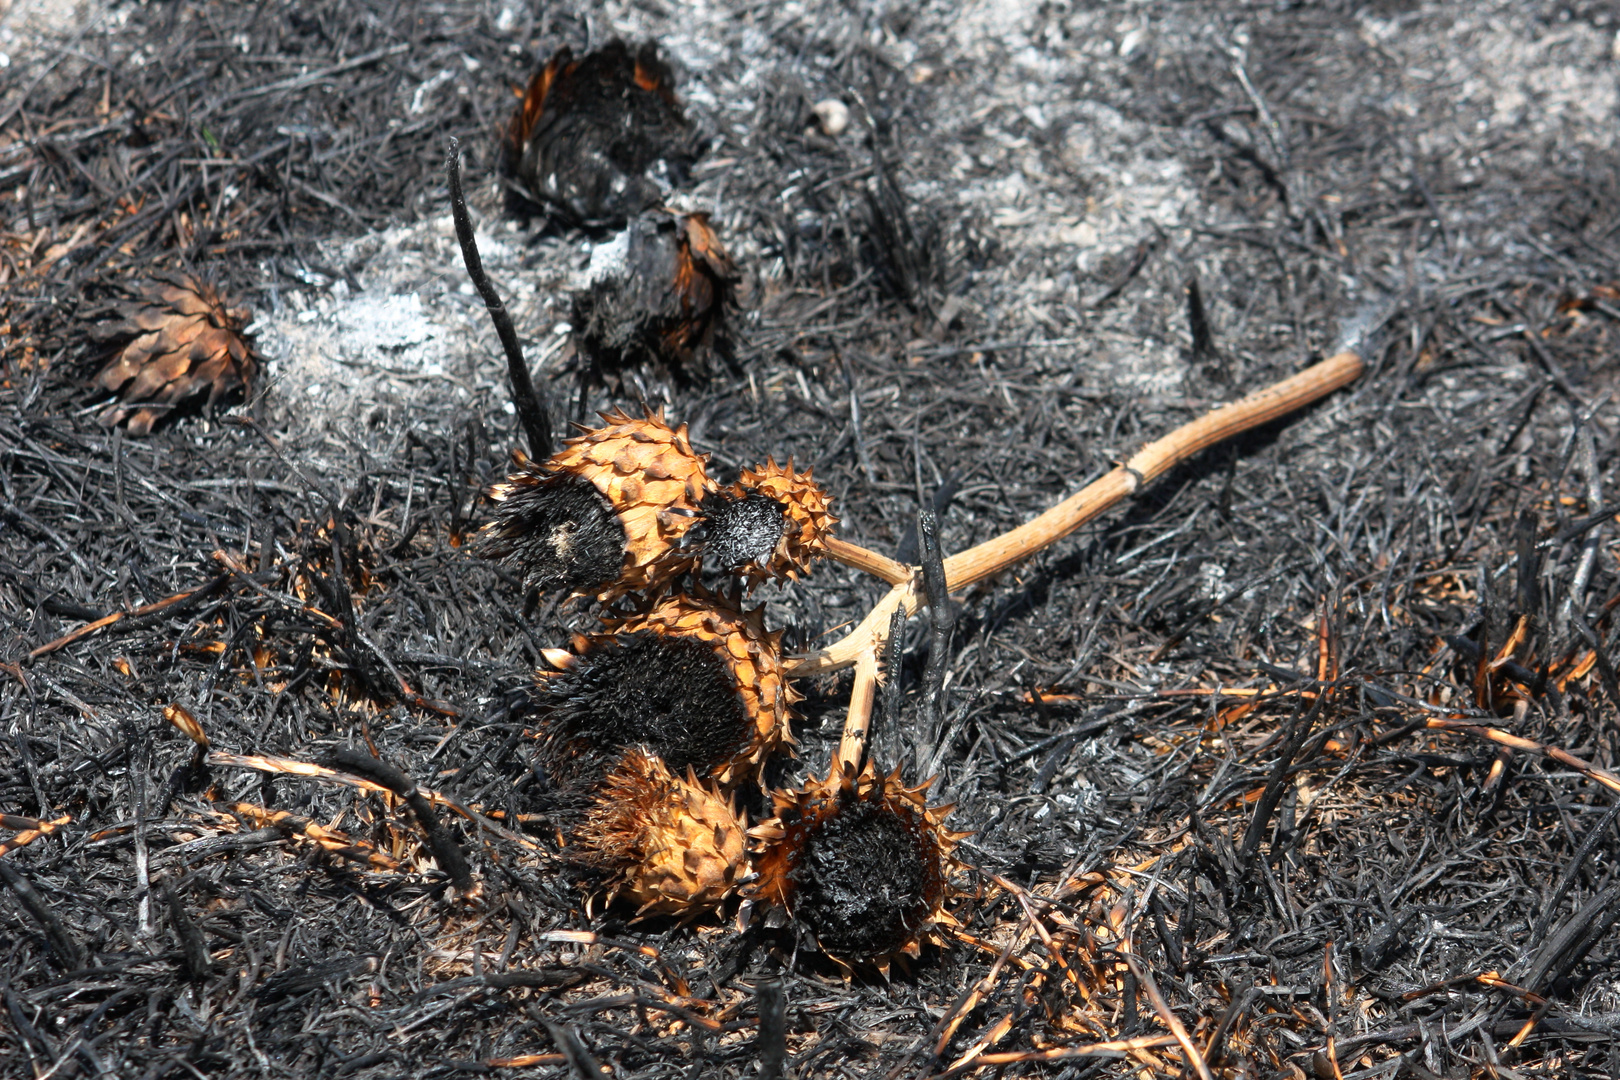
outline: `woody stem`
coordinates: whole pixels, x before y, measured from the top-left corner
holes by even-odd
[[[870,724],[878,677],[878,642],[874,640],[868,647],[860,652],[855,659],[855,680],[837,757],[838,761],[852,772],[859,772],[865,761]]]
[[[1043,513],[1008,532],[944,560],[948,589],[953,592],[988,578],[1066,537],[1171,469],[1224,440],[1284,416],[1354,381],[1365,369],[1361,357],[1345,351],[1235,402],[1214,410],[1142,448],[1127,461]],[[894,586],[850,634],[826,648],[789,662],[786,673],[790,678],[825,673],[853,665],[865,649],[882,649],[893,612],[902,605],[908,615],[915,613],[921,598],[921,584],[910,571],[904,580],[878,573]]]
[[[877,577],[893,585],[907,584],[912,578],[913,568],[903,563],[861,546],[830,536],[825,538],[825,553],[829,558]]]

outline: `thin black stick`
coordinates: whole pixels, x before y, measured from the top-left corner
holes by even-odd
[[[1560,903],[1577,876],[1581,867],[1599,840],[1605,836],[1620,816],[1620,802],[1617,802],[1599,824],[1590,830],[1579,846],[1549,897],[1541,915],[1536,921],[1529,940],[1537,942],[1542,941]]]
[[[755,988],[759,1019],[756,1041],[756,1056],[760,1063],[759,1080],[781,1080],[786,1053],[786,996],[781,979],[762,979]]]
[[[891,757],[898,757],[897,734],[903,730],[900,722],[902,679],[906,614],[903,608],[897,608],[891,620],[887,645],[884,658],[884,682],[878,708],[866,744],[869,751],[878,738],[886,739],[885,748]]]
[[[936,516],[926,508],[918,514],[918,535],[920,540],[925,597],[929,609],[931,625],[930,652],[924,675],[923,700],[930,740],[938,740],[944,725],[943,683],[948,659],[949,643],[955,620],[949,595],[942,551],[938,540]],[[936,747],[930,746],[929,752],[936,752]]]
[[[1206,360],[1216,355],[1213,335],[1202,296],[1198,276],[1190,276],[1184,285],[1189,331],[1191,335],[1193,357],[1199,360]]]
[[[55,913],[52,904],[41,895],[30,880],[10,865],[9,861],[0,861],[0,881],[10,888],[23,908],[37,921],[43,930],[52,953],[60,966],[68,972],[84,967],[84,954],[79,944]]]
[[[458,890],[465,892],[474,886],[471,872],[461,848],[441,823],[428,800],[413,781],[397,768],[358,748],[339,747],[329,755],[332,765],[344,771],[352,772],[387,788],[406,802],[421,828],[440,869],[449,877]]]
[[[458,139],[450,138],[446,163],[455,229],[469,277],[485,303],[506,355],[515,408],[530,445],[531,457],[543,461],[552,454],[552,428],[548,404],[539,396],[532,381],[511,319],[498,293],[483,268],[462,189]]]

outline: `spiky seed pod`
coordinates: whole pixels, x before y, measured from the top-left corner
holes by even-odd
[[[608,775],[572,840],[581,852],[580,861],[606,872],[609,900],[622,896],[638,906],[638,914],[682,915],[721,903],[748,874],[746,820],[716,786],[702,784],[689,766],[684,780],[673,775],[663,761],[636,746],[628,750]]]
[[[679,379],[694,380],[709,375],[711,356],[730,354],[723,323],[737,273],[705,214],[679,216],[655,210],[632,219],[624,231],[593,250],[586,287],[572,298],[571,319],[576,347],[592,365],[598,379],[640,362],[666,368]]]
[[[766,634],[759,611],[744,614],[707,596],[676,596],[634,616],[610,621],[611,634],[576,638],[572,651],[548,650],[547,659],[558,671],[537,673],[533,704],[546,771],[560,787],[575,790],[597,784],[627,747],[641,745],[664,760],[678,775],[691,766],[702,777],[730,785],[782,744],[790,741],[788,704],[796,698],[782,676],[779,635]]]
[[[564,46],[531,79],[503,139],[503,168],[529,198],[576,225],[594,228],[616,227],[632,216],[661,202],[666,191],[683,183],[696,153],[696,142],[673,90],[674,77],[651,41],[632,49],[616,39],[578,59]]]
[[[704,642],[726,668],[737,689],[749,733],[728,761],[714,768],[713,776],[726,785],[762,768],[766,759],[784,745],[792,745],[790,706],[802,697],[787,680],[783,668],[780,631],[770,632],[765,628],[763,607],[744,612],[736,602],[695,589],[686,594],[670,597],[631,617],[608,623],[619,635],[651,632],[672,638]]]
[[[809,572],[811,561],[825,550],[826,540],[837,520],[830,514],[830,497],[814,480],[810,470],[796,474],[791,461],[784,468],[771,459],[759,470],[745,469],[738,480],[704,503],[704,557],[719,569],[742,571],[751,589],[769,578],[795,579]]]
[[[694,454],[684,426],[673,430],[654,412],[638,420],[616,409],[601,416],[605,424],[570,440],[546,462],[537,464],[515,454],[516,470],[489,491],[496,515],[475,537],[474,550],[485,557],[502,560],[523,575],[526,588],[594,595],[606,602],[634,590],[655,589],[694,565],[696,556],[681,549],[680,540],[695,522],[700,502],[715,489],[704,470],[705,456]]]
[[[952,807],[928,807],[924,794],[927,784],[907,789],[896,773],[881,779],[869,763],[858,777],[837,768],[828,781],[812,780],[798,791],[772,792],[774,817],[750,831],[764,849],[756,856],[757,883],[748,889],[752,897],[781,907],[815,934],[821,950],[847,969],[858,963],[872,963],[885,972],[896,955],[917,956],[923,939],[935,935],[938,927],[956,925],[943,906],[950,892],[948,876],[956,843],[967,834],[945,830],[943,823]]]
[[[136,299],[115,303],[109,310],[116,318],[97,327],[92,335],[111,348],[112,355],[94,379],[98,386],[119,398],[101,414],[101,422],[110,427],[127,420],[131,434],[148,434],[155,423],[183,404],[206,393],[208,407],[213,408],[228,394],[250,395],[260,359],[244,329],[252,321],[249,309],[230,306],[215,286],[190,274],[167,274],[150,281]]]

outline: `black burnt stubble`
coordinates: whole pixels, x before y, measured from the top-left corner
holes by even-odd
[[[537,483],[519,485],[496,506],[496,522],[478,541],[478,553],[487,558],[504,560],[521,571],[525,589],[547,592],[559,590],[593,592],[616,580],[622,571],[627,540],[625,531],[610,502],[590,480],[569,473],[552,474]]]
[[[640,744],[663,759],[673,774],[682,776],[690,765],[703,775],[724,764],[747,744],[750,725],[736,681],[713,647],[704,641],[643,631],[597,642],[574,666],[537,687],[535,702],[550,736],[551,751],[548,769],[557,780],[589,782],[625,748]]]
[[[868,801],[854,801],[810,828],[790,876],[795,885],[795,915],[814,931],[824,951],[847,960],[873,959],[891,954],[906,946],[927,916],[929,877],[916,825],[891,808]]]

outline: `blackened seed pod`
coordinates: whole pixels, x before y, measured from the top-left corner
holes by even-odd
[[[756,857],[758,880],[748,891],[758,900],[780,907],[813,932],[823,953],[847,969],[868,962],[886,973],[895,956],[918,956],[921,941],[956,922],[942,907],[950,892],[948,879],[954,846],[966,833],[953,833],[942,826],[952,807],[928,807],[924,794],[928,784],[906,789],[896,773],[880,779],[869,762],[860,776],[838,769],[828,781],[812,780],[798,791],[772,792],[774,817],[750,831],[763,848]]]
[[[593,250],[587,286],[572,299],[571,321],[576,347],[595,369],[598,377],[642,362],[666,369],[687,382],[708,376],[713,355],[730,355],[723,324],[737,272],[704,214],[678,215],[655,210],[632,219],[623,232]]]
[[[704,470],[705,456],[693,453],[684,425],[673,430],[651,411],[639,420],[617,410],[601,415],[605,424],[568,441],[552,458],[538,464],[514,453],[515,470],[489,491],[495,517],[476,535],[472,550],[484,557],[501,561],[522,575],[525,588],[595,596],[606,601],[635,590],[656,588],[692,566],[696,558],[679,544],[696,519],[701,500],[715,489]]]
[[[705,561],[716,569],[743,573],[750,589],[770,578],[795,579],[809,572],[811,561],[825,551],[826,540],[837,521],[830,513],[830,498],[814,480],[811,470],[796,474],[791,461],[784,468],[771,459],[759,469],[744,469],[738,481],[706,498],[702,506]]]
[[[561,670],[537,674],[534,707],[548,773],[567,785],[593,784],[627,747],[644,746],[678,775],[690,767],[701,777],[729,785],[758,770],[768,755],[791,741],[789,705],[798,698],[783,676],[779,635],[766,632],[760,610],[744,613],[732,603],[695,590],[658,601],[637,614],[608,621],[610,633],[576,640],[574,651],[548,650],[546,659]]]
[[[672,773],[662,760],[640,747],[631,747],[611,769],[571,840],[579,852],[576,859],[605,873],[608,901],[622,897],[637,906],[637,915],[683,915],[716,906],[729,896],[748,873],[746,819],[714,784],[702,784],[690,767],[683,778]]]
[[[503,143],[503,169],[527,197],[572,224],[592,228],[618,227],[635,214],[658,204],[670,188],[683,184],[698,146],[674,92],[674,77],[651,41],[633,48],[616,39],[576,59],[568,47],[561,48],[531,79],[508,126]]]

